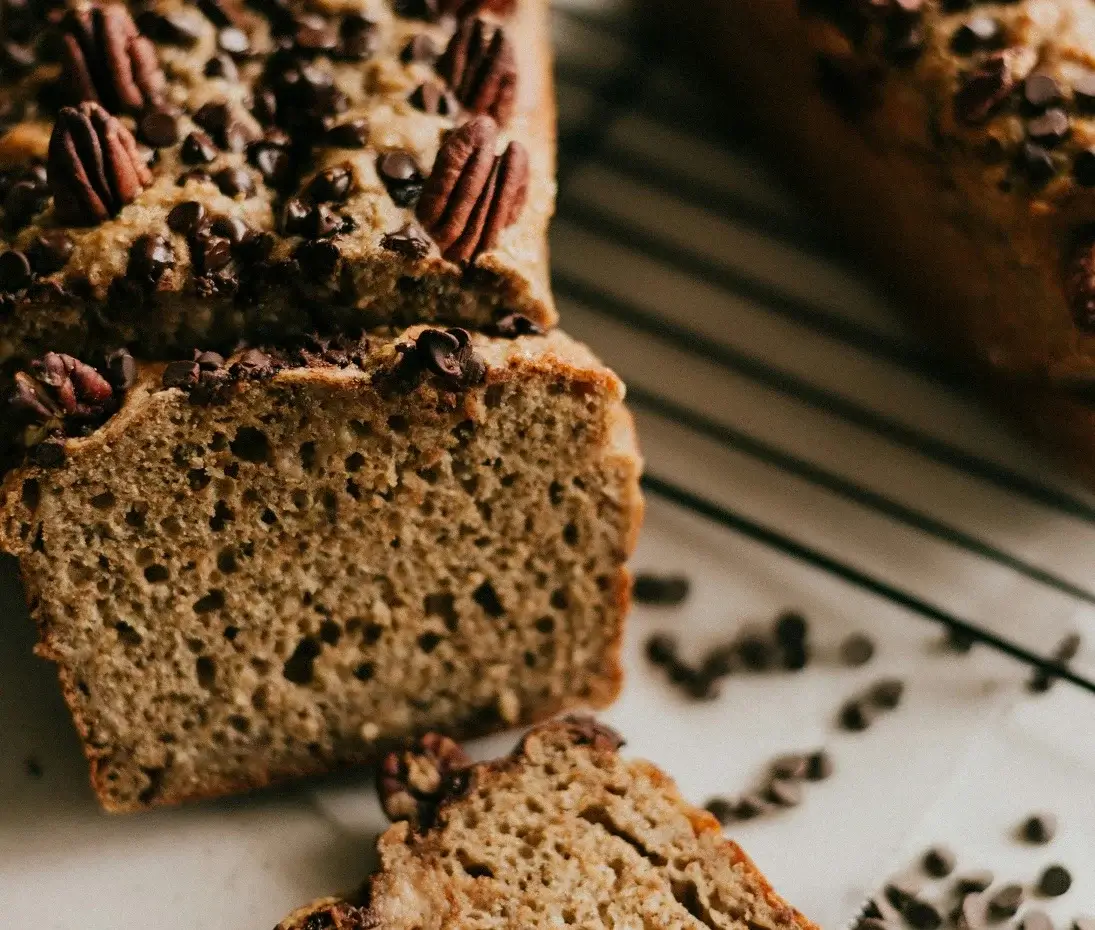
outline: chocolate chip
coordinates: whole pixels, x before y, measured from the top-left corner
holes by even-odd
[[[401,61],[406,64],[417,63],[432,65],[440,54],[438,47],[430,37],[421,33],[411,38],[403,48],[400,54]]]
[[[363,148],[368,144],[369,134],[369,128],[367,120],[363,118],[356,118],[333,126],[326,130],[324,141],[327,146],[346,148]]]
[[[1095,108],[1095,72],[1088,72],[1073,81],[1072,86],[1074,99],[1082,110],[1089,111]]]
[[[994,18],[987,16],[974,16],[956,30],[952,36],[951,47],[954,52],[961,55],[968,55],[979,49],[998,48],[1002,43],[1004,33],[1000,23]]]
[[[1019,831],[1020,837],[1028,842],[1038,844],[1045,844],[1051,842],[1057,833],[1058,823],[1057,816],[1049,812],[1041,812],[1030,815],[1021,825]]]
[[[319,280],[329,278],[336,270],[341,253],[336,243],[322,239],[302,242],[293,252],[293,256],[301,266],[303,271],[312,279]]]
[[[237,246],[254,235],[254,231],[241,218],[222,215],[212,218],[210,225],[211,232],[228,240],[233,246]]]
[[[757,672],[767,671],[772,667],[775,661],[775,650],[773,642],[759,633],[747,633],[738,640],[737,645],[738,654],[745,668]]]
[[[128,278],[147,287],[153,287],[167,271],[175,266],[175,256],[170,241],[163,236],[152,234],[145,234],[135,239],[130,248],[126,274]]]
[[[1038,72],[1029,76],[1024,83],[1023,94],[1025,102],[1031,107],[1037,110],[1043,110],[1061,101],[1064,95],[1059,82],[1052,76],[1043,72]]]
[[[981,892],[987,890],[993,883],[995,879],[994,874],[988,870],[979,870],[965,873],[956,878],[954,885],[956,893],[963,896]]]
[[[543,334],[542,328],[528,317],[518,313],[509,313],[496,320],[493,326],[493,334],[503,338],[515,338],[520,336],[539,335]]]
[[[40,275],[47,275],[59,270],[66,265],[74,249],[74,243],[68,234],[59,230],[46,230],[37,235],[28,248],[27,255],[35,272]]]
[[[427,81],[416,88],[408,97],[408,101],[411,105],[425,113],[431,115],[449,116],[455,113],[457,108],[456,100],[452,93],[445,87],[437,82]]]
[[[1020,923],[1020,930],[1054,930],[1053,922],[1045,912],[1041,910],[1029,910],[1024,915]]]
[[[1060,865],[1051,865],[1042,874],[1038,883],[1038,892],[1044,896],[1057,897],[1066,894],[1072,886],[1072,876],[1066,868]]]
[[[1051,146],[1057,144],[1068,136],[1070,129],[1070,123],[1067,113],[1062,109],[1054,107],[1039,116],[1032,119],[1027,123],[1027,133],[1030,138],[1046,146]]]
[[[867,730],[873,721],[873,715],[869,705],[859,700],[853,700],[844,704],[840,711],[839,722],[843,729],[855,732]]]
[[[185,235],[192,235],[202,224],[206,215],[205,207],[199,201],[184,201],[172,208],[167,217],[167,225],[173,231]]]
[[[1042,146],[1027,141],[1021,147],[1018,156],[1018,166],[1032,184],[1039,185],[1046,183],[1055,174],[1055,166],[1052,156],[1048,150]]]
[[[321,203],[311,207],[300,224],[300,233],[309,239],[320,239],[327,238],[341,231],[343,221],[341,217],[325,204]]]
[[[270,125],[275,122],[277,111],[277,96],[271,88],[258,88],[253,92],[250,110],[253,116],[263,125]]]
[[[209,274],[217,271],[228,265],[232,257],[231,243],[224,237],[213,235],[208,235],[200,238],[192,245],[192,253],[201,274]]]
[[[65,462],[65,441],[60,438],[50,438],[33,447],[28,452],[28,457],[31,463],[46,468],[54,468],[59,467]]]
[[[737,668],[737,651],[736,644],[731,643],[713,648],[705,655],[701,664],[701,674],[707,678],[716,679],[727,677]]]
[[[22,251],[10,250],[0,255],[0,292],[13,293],[24,289],[31,283],[32,277],[31,263]]]
[[[842,643],[840,649],[841,660],[845,664],[852,667],[860,667],[867,664],[873,657],[875,653],[875,644],[867,635],[860,633],[856,633],[847,637]]]
[[[188,164],[208,164],[216,158],[217,152],[212,140],[206,133],[199,131],[192,131],[184,140],[180,152],[181,159]]]
[[[720,695],[721,685],[720,687],[719,679],[706,675],[702,669],[691,675],[686,683],[686,691],[691,698],[701,701],[711,701],[717,699]]]
[[[943,916],[939,909],[932,903],[917,897],[913,897],[900,910],[907,924],[915,930],[936,930],[943,924]]]
[[[425,180],[415,159],[410,153],[402,151],[383,152],[377,159],[377,169],[380,177],[393,201],[400,207],[410,207],[418,200]]]
[[[760,796],[754,793],[746,793],[739,798],[735,807],[735,816],[740,820],[750,820],[762,815],[770,809],[769,804]]]
[[[431,247],[430,241],[417,223],[408,223],[396,232],[385,234],[381,241],[381,246],[404,257],[412,259],[420,259],[429,254]]]
[[[177,144],[179,137],[178,122],[174,114],[166,110],[153,110],[143,115],[140,119],[138,126],[138,139],[155,148],[163,148]]]
[[[208,59],[203,70],[204,76],[212,78],[220,78],[233,83],[239,80],[238,68],[232,58],[226,54],[216,54]]]
[[[808,757],[797,752],[776,757],[772,762],[770,768],[773,777],[786,780],[797,781],[804,779],[808,771]]]
[[[791,807],[799,805],[802,801],[803,796],[801,786],[794,781],[778,778],[774,778],[769,784],[767,790],[767,798],[780,807]]]
[[[221,50],[233,56],[247,56],[251,50],[250,41],[247,35],[241,29],[231,26],[217,30],[217,44]]]
[[[335,166],[327,169],[316,175],[309,184],[307,190],[307,195],[317,202],[341,202],[345,200],[349,193],[352,182],[352,174],[349,168],[345,166]]]
[[[311,210],[310,206],[299,198],[290,198],[285,204],[282,210],[281,225],[282,231],[287,235],[298,235],[302,234],[305,222]]]
[[[882,679],[873,685],[869,692],[869,699],[877,707],[888,710],[898,707],[903,697],[905,687],[903,682],[897,679]]]
[[[796,646],[804,642],[808,634],[808,624],[804,616],[797,611],[785,611],[775,620],[774,631],[777,642],[781,647]]]
[[[198,364],[200,369],[206,371],[211,371],[223,368],[225,364],[225,360],[223,356],[218,353],[210,351],[195,351],[195,356],[194,361]]]
[[[834,773],[834,764],[831,755],[823,749],[809,755],[806,777],[811,781],[820,781],[828,779]]]
[[[459,354],[460,346],[455,336],[447,332],[434,329],[428,329],[421,332],[416,340],[416,346],[422,357],[427,370],[444,377],[459,378],[462,372]]]
[[[980,67],[965,77],[954,98],[955,113],[958,119],[973,126],[984,123],[1012,92],[1020,76],[1015,73],[1013,67],[1013,56],[1004,51],[993,55],[984,61]]]
[[[248,147],[248,160],[251,165],[257,168],[266,183],[274,188],[284,188],[293,177],[293,166],[291,157],[284,147],[260,140],[252,143]]]
[[[893,930],[893,928],[882,919],[875,917],[865,917],[855,925],[855,930]]]
[[[976,641],[972,633],[966,630],[955,627],[949,627],[944,637],[943,644],[944,648],[954,652],[964,654],[970,652]]]
[[[705,810],[716,818],[721,825],[726,825],[732,822],[735,818],[735,804],[730,800],[723,797],[713,797],[706,802],[705,806]]]
[[[242,167],[227,167],[215,173],[212,178],[222,193],[228,196],[234,196],[242,194],[245,198],[251,196],[255,191],[255,183],[250,173]]]
[[[195,361],[176,361],[168,364],[163,371],[162,384],[163,388],[187,388],[197,384],[200,377],[200,367]]]
[[[988,912],[990,916],[998,920],[1014,917],[1018,911],[1025,897],[1023,887],[1017,884],[1008,884],[993,893],[988,900]]]
[[[339,43],[337,51],[337,58],[353,60],[363,60],[372,56],[377,49],[378,39],[376,24],[362,15],[355,13],[347,13],[343,18],[339,28]]]
[[[942,878],[951,874],[956,866],[957,858],[953,851],[946,847],[938,846],[930,848],[925,854],[922,861],[925,871],[930,875],[936,878]]]
[[[665,633],[657,633],[649,637],[646,643],[645,650],[648,660],[655,665],[667,665],[675,660],[678,655],[678,645],[675,638]]]
[[[106,369],[109,380],[114,389],[125,392],[136,382],[137,368],[135,360],[129,351],[123,348],[110,353],[106,359]]]
[[[690,581],[682,575],[655,575],[651,573],[638,573],[633,582],[633,593],[636,600],[641,603],[663,606],[678,606],[689,596]]]

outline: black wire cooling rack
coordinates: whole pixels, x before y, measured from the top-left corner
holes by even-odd
[[[661,230],[637,225],[578,192],[571,181],[588,165],[690,209],[728,220],[746,235],[803,254],[813,261],[842,264],[838,248],[820,224],[785,211],[768,209],[755,198],[706,184],[666,161],[608,144],[616,126],[630,114],[748,164],[752,157],[741,127],[723,127],[699,105],[702,91],[691,90],[676,102],[648,92],[660,68],[678,69],[662,60],[662,42],[622,9],[580,9],[569,5],[557,8],[556,29],[572,38],[579,33],[585,51],[561,53],[556,69],[562,97],[558,224],[625,248],[636,257],[740,300],[788,324],[975,403],[973,385],[940,358],[915,341],[834,310],[832,304],[781,286],[778,281],[718,262]],[[1095,507],[1083,492],[967,447],[845,395],[619,296],[613,289],[556,261],[552,278],[558,297],[602,317],[871,435],[911,455],[1070,520],[1095,527]],[[1046,587],[1082,605],[1095,605],[1095,589],[907,502],[683,405],[650,385],[631,381],[628,395],[632,408],[683,427],[718,445],[778,469],[861,508]],[[951,632],[1095,694],[1095,681],[1019,642],[762,521],[720,503],[658,471],[648,470],[643,481],[646,492],[944,627]],[[583,104],[568,111],[568,97]]]

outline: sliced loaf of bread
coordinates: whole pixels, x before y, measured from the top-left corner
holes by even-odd
[[[93,785],[103,806],[117,812],[229,793],[373,759],[386,745],[432,728],[467,735],[542,718],[570,705],[607,705],[620,688],[618,649],[630,591],[625,565],[640,523],[639,460],[620,381],[585,349],[561,333],[506,339],[419,327],[400,333],[377,334],[351,346],[312,345],[297,352],[136,365],[115,383],[61,355],[48,358],[20,379],[30,456],[0,485],[0,547],[18,557],[43,656],[55,662],[91,764]]]

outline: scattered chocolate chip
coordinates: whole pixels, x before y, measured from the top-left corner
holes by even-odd
[[[840,649],[841,660],[845,664],[852,667],[860,667],[870,662],[875,653],[875,646],[873,640],[861,633],[855,633],[847,637],[842,643]]]
[[[227,167],[215,173],[212,178],[222,193],[228,196],[242,195],[247,198],[255,193],[255,183],[250,173],[242,167]]]
[[[420,32],[409,40],[400,53],[400,59],[405,64],[417,63],[432,65],[436,60],[440,53],[432,38]]]
[[[148,288],[154,287],[168,270],[174,267],[176,262],[174,252],[169,240],[162,236],[151,234],[145,234],[136,238],[130,248],[126,274],[128,278]]]
[[[411,105],[425,113],[431,115],[449,116],[455,114],[458,105],[454,96],[444,86],[432,81],[427,81],[417,87],[408,97],[408,101]]]
[[[842,729],[857,732],[867,730],[873,721],[873,715],[868,704],[860,700],[853,700],[844,704],[840,711],[839,720]]]
[[[198,364],[200,369],[206,371],[211,371],[223,368],[225,364],[225,358],[217,352],[196,350],[194,361]]]
[[[776,757],[772,762],[770,768],[771,773],[774,778],[793,781],[799,781],[804,779],[808,773],[809,763],[808,757],[799,753],[792,753]]]
[[[278,189],[286,187],[293,178],[293,160],[284,146],[260,140],[247,145],[248,162],[258,170],[267,184]]]
[[[1018,163],[1021,170],[1032,184],[1040,185],[1045,183],[1052,178],[1056,171],[1052,156],[1048,150],[1042,146],[1027,141],[1021,146],[1018,156]]]
[[[966,630],[955,627],[948,627],[947,631],[944,637],[943,644],[944,648],[954,652],[964,654],[970,652],[975,643],[975,639],[972,633]]]
[[[174,114],[166,110],[159,109],[148,112],[141,117],[138,126],[138,139],[155,148],[163,148],[177,144],[179,137],[178,122]]]
[[[184,201],[172,208],[167,217],[167,225],[173,231],[185,235],[191,235],[199,229],[206,216],[206,209],[199,201]]]
[[[211,233],[226,239],[234,246],[238,246],[255,234],[245,221],[237,217],[220,215],[212,218],[210,224]]]
[[[1075,658],[1081,646],[1081,640],[1078,634],[1074,633],[1065,637],[1055,648],[1052,654],[1052,662],[1059,668],[1065,668],[1071,660]],[[1048,692],[1058,678],[1048,669],[1040,668],[1036,669],[1028,683],[1027,687],[1030,692],[1039,694]]]
[[[330,127],[325,134],[324,141],[327,146],[345,148],[363,148],[368,144],[369,134],[368,122],[363,118],[356,118]]]
[[[380,154],[377,160],[378,174],[396,205],[403,207],[410,207],[419,199],[425,180],[415,159],[410,153],[402,151],[393,151]]]
[[[1095,186],[1095,148],[1087,148],[1077,153],[1073,165],[1073,174],[1078,183],[1086,187]]]
[[[430,253],[431,244],[421,227],[414,223],[408,223],[396,232],[386,234],[382,237],[381,246],[404,257],[412,259],[421,259]]]
[[[1027,124],[1027,133],[1030,138],[1043,145],[1050,146],[1057,144],[1068,136],[1070,129],[1070,122],[1067,114],[1063,109],[1055,107],[1047,110],[1041,115],[1030,120]]]
[[[747,632],[737,642],[737,651],[743,666],[748,669],[755,672],[761,672],[769,670],[775,664],[775,652],[774,643],[767,637],[758,632]]]
[[[1036,72],[1028,77],[1024,83],[1023,90],[1024,101],[1032,108],[1036,110],[1043,110],[1060,102],[1064,97],[1063,91],[1060,84],[1053,76],[1043,72]]]
[[[801,786],[797,783],[788,779],[774,778],[769,784],[767,790],[767,798],[780,807],[792,807],[801,804],[803,796]]]
[[[515,338],[521,336],[542,335],[543,331],[541,327],[529,318],[519,313],[511,313],[497,319],[493,326],[493,334],[503,338]]]
[[[820,781],[828,779],[833,773],[835,767],[831,755],[823,749],[809,755],[806,776],[809,781]]]
[[[25,253],[17,250],[10,250],[0,255],[0,291],[8,293],[14,293],[25,289],[32,282],[32,271],[30,262]]]
[[[912,898],[901,908],[901,912],[907,924],[915,930],[936,930],[943,924],[943,916],[939,909],[932,903],[920,898]]]
[[[106,367],[108,379],[115,390],[124,392],[130,389],[136,381],[137,371],[136,362],[129,351],[123,348],[111,352],[106,359]]]
[[[353,178],[350,168],[346,166],[337,166],[326,169],[315,176],[307,187],[307,195],[316,202],[343,202],[349,194]]]
[[[224,237],[213,235],[203,235],[192,244],[191,251],[199,273],[207,275],[220,270],[228,265],[232,257],[231,243]]]
[[[294,249],[293,256],[301,266],[302,270],[313,280],[323,280],[329,278],[337,268],[341,253],[337,244],[325,239],[303,241]]]
[[[677,659],[678,653],[678,645],[676,639],[668,634],[658,633],[651,636],[647,641],[645,649],[648,660],[656,665],[668,665]]]
[[[63,439],[50,437],[29,450],[28,457],[32,464],[45,468],[54,468],[59,467],[65,462],[65,443]]]
[[[207,164],[213,161],[217,155],[217,150],[211,138],[205,133],[201,131],[193,131],[187,135],[183,142],[180,153],[182,160],[188,164]]]
[[[774,631],[778,644],[782,647],[796,646],[806,640],[808,633],[808,624],[804,616],[797,611],[785,611],[777,617],[774,626]]]
[[[206,77],[223,79],[233,83],[239,81],[239,71],[234,61],[229,55],[221,53],[214,55],[208,59],[204,67],[203,72]]]
[[[741,796],[738,800],[734,812],[737,819],[742,820],[748,820],[753,819],[767,812],[770,808],[769,804],[760,795],[753,793],[748,793]]]
[[[713,647],[703,658],[700,671],[702,676],[712,679],[717,679],[726,677],[733,673],[737,666],[737,649],[734,643]]]
[[[163,371],[162,380],[162,386],[166,389],[178,387],[183,388],[188,388],[197,384],[200,376],[200,367],[195,361],[176,361],[168,364]]]
[[[961,55],[968,55],[978,50],[999,48],[1003,43],[1004,32],[1000,24],[994,17],[979,15],[971,18],[965,23],[956,29],[952,36],[951,47],[954,52]]]
[[[1056,835],[1058,827],[1057,816],[1049,812],[1041,812],[1030,815],[1019,827],[1019,836],[1027,842],[1038,844],[1046,844],[1052,841]]]
[[[1049,897],[1056,897],[1066,894],[1072,886],[1072,877],[1070,873],[1063,865],[1050,865],[1042,874],[1038,882],[1038,891],[1041,895]]]
[[[706,802],[705,809],[717,819],[721,825],[726,825],[732,822],[735,818],[735,803],[728,799],[723,797],[713,797]]]
[[[998,920],[1007,919],[1015,916],[1024,900],[1024,891],[1021,885],[1015,884],[1009,884],[1002,887],[991,895],[988,900],[988,912],[991,917]]]
[[[74,249],[73,241],[68,234],[60,230],[47,230],[38,234],[28,246],[27,255],[36,274],[43,275],[52,274],[66,265]]]
[[[899,706],[904,694],[905,687],[903,682],[897,679],[882,679],[872,686],[869,692],[869,699],[877,707],[888,710],[892,710]]]
[[[988,870],[978,870],[972,872],[964,873],[956,878],[954,885],[956,893],[963,896],[985,891],[992,885],[995,879],[994,874]]]
[[[664,606],[678,606],[689,596],[690,582],[684,575],[655,575],[651,573],[638,573],[634,579],[633,592],[635,599],[640,603]]]
[[[901,911],[910,902],[916,899],[920,891],[920,883],[909,876],[899,876],[889,880],[885,886],[884,893],[891,905]]]
[[[375,53],[378,43],[377,27],[374,22],[357,13],[346,13],[339,27],[339,42],[336,55],[339,59],[360,61],[370,57]]]
[[[922,861],[925,871],[930,875],[936,878],[948,877],[955,869],[957,862],[957,858],[953,851],[946,847],[937,846],[931,848],[925,853]]]
[[[1088,72],[1072,81],[1073,97],[1080,109],[1087,112],[1095,108],[1095,72]]]

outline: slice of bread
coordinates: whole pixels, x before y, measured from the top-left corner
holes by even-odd
[[[810,922],[781,899],[741,849],[723,836],[714,817],[683,802],[673,781],[650,763],[621,759],[617,734],[588,718],[569,718],[533,728],[510,757],[470,767],[448,783],[453,786],[432,814],[429,827],[417,831],[407,822],[397,823],[378,840],[381,865],[358,900],[324,899],[297,911],[279,925],[277,930],[416,930],[580,927],[601,930],[615,927],[732,930],[814,930]]]
[[[142,363],[117,412],[88,436],[52,440],[54,467],[24,463],[0,486],[0,546],[18,557],[31,609],[40,627],[40,654],[54,661],[91,763],[93,784],[104,808],[121,811],[229,793],[372,759],[390,743],[433,728],[464,736],[540,719],[573,704],[605,706],[620,689],[618,651],[630,590],[625,565],[640,523],[639,461],[619,379],[563,333],[499,340],[465,333],[455,376],[444,374],[458,359],[443,352],[452,335],[418,326],[401,334],[375,335],[356,347],[270,358],[270,364],[165,366]]]

